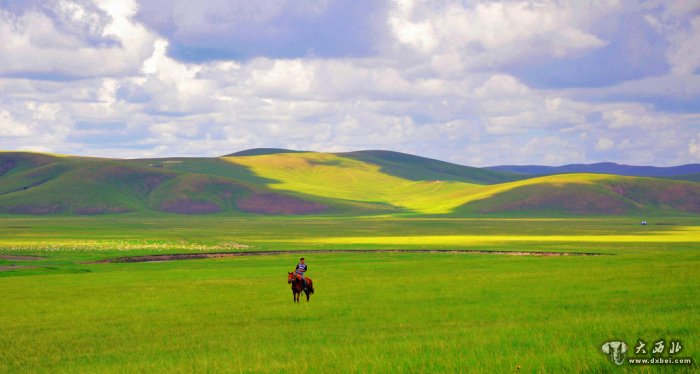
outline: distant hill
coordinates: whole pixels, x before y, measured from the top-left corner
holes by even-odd
[[[685,174],[700,173],[700,164],[691,164],[669,167],[639,166],[632,166],[607,162],[605,163],[583,164],[572,164],[560,166],[516,165],[508,165],[487,167],[491,170],[532,175],[547,175],[567,173],[585,173],[608,174],[645,177],[671,177]]]
[[[302,153],[306,151],[301,151],[293,150],[278,148],[252,148],[254,149],[249,149],[236,152],[222,156],[221,157],[249,156],[266,155],[270,154],[291,153]]]
[[[433,180],[456,181],[483,184],[492,184],[523,179],[523,176],[504,171],[497,171],[460,165],[428,158],[398,152],[378,150],[361,151],[342,153],[337,155],[378,165],[381,167],[381,171],[385,173],[410,180],[418,181]]]
[[[23,152],[0,152],[0,214],[62,215],[131,214],[164,214],[289,215],[326,214],[357,216],[380,214],[449,215],[467,216],[512,215],[536,216],[700,214],[700,183],[692,181],[698,174],[686,174],[674,177],[682,180],[587,173],[574,173],[528,177],[506,172],[463,166],[413,155],[387,151],[362,151],[343,153],[300,152],[274,149],[257,149],[215,158],[112,159],[51,155]]]
[[[670,177],[671,179],[682,180],[700,182],[700,172],[696,173],[695,173],[676,175]]]

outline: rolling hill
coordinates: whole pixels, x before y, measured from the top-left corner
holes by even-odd
[[[380,172],[414,181],[437,180],[485,184],[499,183],[523,179],[524,175],[511,173],[506,171],[499,171],[465,166],[408,154],[390,151],[373,150],[342,153],[338,155],[380,166]]]
[[[41,158],[34,154],[0,152],[0,165],[12,165],[0,178],[0,212],[14,214],[101,214],[135,212],[165,212],[187,214],[230,212],[269,214],[304,214],[341,211],[353,211],[357,209],[370,212],[379,208],[366,204],[350,204],[339,201],[328,202],[322,198],[308,199],[301,193],[280,194],[265,187],[266,180],[258,178],[243,168],[214,159],[121,160],[74,157]]]
[[[0,214],[48,214],[81,215],[127,213],[158,214],[239,214],[294,215],[319,214],[350,215],[402,214],[478,216],[483,215],[619,215],[642,214],[700,214],[700,182],[603,174],[577,173],[530,177],[507,172],[463,166],[402,153],[386,151],[361,151],[335,154],[274,149],[255,149],[213,158],[111,159],[52,155],[22,152],[0,152]]]
[[[559,166],[517,165],[506,165],[489,167],[486,169],[497,171],[531,175],[549,175],[567,173],[585,173],[608,174],[629,176],[650,177],[673,177],[680,176],[685,174],[700,173],[700,164],[691,164],[669,167],[635,166],[606,162],[607,163],[584,164],[571,164]]]
[[[693,173],[677,175],[669,178],[672,178],[670,179],[682,180],[700,182],[700,172],[696,172],[698,173]]]
[[[266,155],[270,154],[291,153],[303,153],[307,151],[302,151],[286,149],[278,148],[253,148],[251,149],[244,150],[221,156],[224,157],[249,156]]]

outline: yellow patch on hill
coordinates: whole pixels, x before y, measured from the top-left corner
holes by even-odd
[[[236,157],[224,157],[226,161],[245,166],[261,177],[278,181],[268,186],[275,189],[298,192],[313,195],[355,201],[387,203],[414,212],[429,214],[439,214],[450,213],[456,208],[469,202],[484,199],[515,188],[536,184],[566,184],[570,183],[589,184],[611,176],[588,174],[572,174],[548,176],[494,185],[480,185],[460,182],[444,181],[412,181],[383,173],[377,165],[331,154],[308,152]]]

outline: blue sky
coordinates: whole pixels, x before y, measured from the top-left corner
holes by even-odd
[[[476,166],[503,164],[556,164],[610,161],[631,164],[671,165],[700,162],[700,19],[700,3],[692,1],[568,1],[273,0],[243,1],[125,0],[0,0],[0,150],[27,150],[110,157],[215,156],[253,147],[276,147],[325,151],[391,149]]]

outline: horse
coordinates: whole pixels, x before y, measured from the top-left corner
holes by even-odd
[[[294,302],[299,302],[300,296],[303,291],[306,295],[307,301],[308,303],[310,295],[314,293],[314,289],[313,284],[311,278],[306,277],[306,289],[303,289],[303,284],[301,278],[301,276],[297,275],[293,272],[288,272],[288,284],[291,284],[291,289],[293,293]]]

